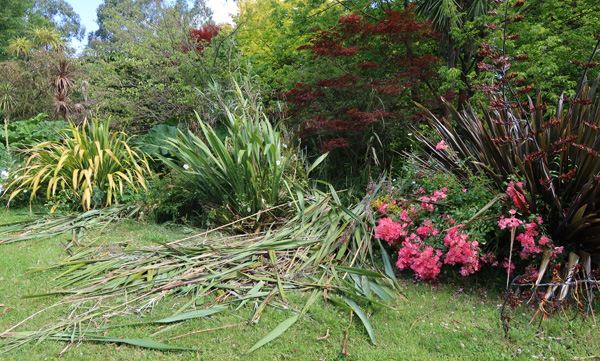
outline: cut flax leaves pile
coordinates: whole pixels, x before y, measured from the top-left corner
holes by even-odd
[[[317,298],[322,297],[358,316],[373,343],[375,339],[371,323],[360,305],[375,304],[388,307],[401,297],[389,257],[380,243],[385,271],[379,272],[373,266],[373,244],[367,220],[369,199],[351,208],[343,207],[336,192],[330,185],[328,193],[312,190],[303,182],[284,179],[277,170],[272,174],[262,173],[260,180],[273,183],[268,177],[275,177],[279,187],[276,191],[255,182],[244,186],[270,192],[269,207],[243,198],[243,208],[254,206],[254,213],[230,222],[227,226],[259,218],[284,224],[269,227],[259,232],[224,237],[217,232],[221,227],[190,237],[152,247],[103,253],[102,247],[91,245],[44,269],[57,268],[64,269],[59,278],[58,291],[29,297],[60,295],[64,298],[50,308],[67,305],[73,310],[67,318],[37,331],[19,331],[29,318],[0,333],[3,339],[2,351],[6,352],[18,347],[48,339],[75,342],[79,341],[116,342],[162,350],[193,350],[189,348],[175,347],[149,339],[124,339],[105,336],[105,331],[120,325],[98,326],[98,322],[111,316],[133,311],[139,313],[153,308],[157,302],[166,298],[180,297],[187,301],[170,318],[139,323],[161,325],[193,319],[241,307],[249,301],[255,305],[247,322],[248,326],[256,323],[268,305],[287,311],[291,316],[258,341],[248,352],[253,351],[279,336],[304,316]],[[171,143],[182,157],[190,157],[192,147],[215,163],[207,164],[195,163],[196,171],[188,173],[197,183],[210,187],[218,185],[222,193],[238,191],[229,183],[249,176],[256,181],[257,169],[263,166],[281,165],[287,159],[279,154],[282,150],[278,132],[274,131],[262,112],[250,112],[254,105],[239,101],[240,107],[227,109],[230,124],[227,142],[222,142],[210,127],[202,127],[205,141],[186,133]],[[118,207],[104,210],[102,219],[89,211],[73,220],[55,218],[43,224],[32,225],[24,237],[5,238],[5,242],[14,242],[36,236],[30,229],[37,229],[37,235],[75,232],[90,222],[99,223],[128,208]],[[289,307],[287,294],[293,291],[309,292],[306,303],[301,309]],[[288,209],[286,223],[280,215],[271,220],[266,215],[282,208]],[[197,301],[205,297],[212,300],[211,307],[196,308]],[[247,143],[236,138],[236,134],[252,132]],[[197,171],[206,166],[217,167],[208,172]],[[177,161],[169,161],[173,166],[183,170]],[[268,164],[256,163],[258,158]]]

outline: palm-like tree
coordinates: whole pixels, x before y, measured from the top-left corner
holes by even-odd
[[[9,42],[8,50],[13,53],[18,57],[21,55],[26,58],[30,54],[33,45],[31,41],[25,37],[16,37]]]
[[[31,30],[32,41],[34,46],[38,48],[43,48],[47,50],[53,49],[58,51],[64,49],[65,43],[58,32],[55,29],[46,27],[36,27]]]
[[[53,81],[55,101],[54,100],[55,110],[55,114],[63,116],[66,120],[72,109],[70,100],[67,95],[73,86],[73,79],[74,71],[71,62],[66,59],[61,59],[55,64],[53,64]]]
[[[442,35],[440,39],[440,48],[447,60],[448,64],[448,68],[456,68],[461,70],[461,80],[468,86],[467,79],[467,75],[471,70],[476,69],[475,64],[479,61],[476,57],[477,41],[471,36],[466,38],[462,44],[452,36],[451,30],[456,29],[462,29],[466,22],[472,21],[486,14],[494,2],[493,0],[418,0],[416,12],[427,20],[431,20],[435,29]]]

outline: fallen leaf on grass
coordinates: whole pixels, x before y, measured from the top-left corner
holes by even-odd
[[[4,309],[1,313],[0,311],[0,315],[4,314],[14,309],[12,308],[8,308]]]

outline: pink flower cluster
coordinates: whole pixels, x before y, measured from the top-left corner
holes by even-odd
[[[542,253],[541,245],[553,249],[552,258],[563,251],[563,247],[554,247],[551,241],[547,236],[543,235],[540,236],[539,225],[543,223],[542,217],[537,217],[536,221],[525,223],[516,216],[516,210],[509,210],[511,217],[507,218],[501,217],[497,225],[502,229],[515,229],[522,225],[525,227],[525,231],[518,234],[515,238],[521,245],[522,249],[519,253],[520,259],[527,259],[532,255]],[[508,268],[508,263],[507,261],[502,265],[506,268]],[[511,272],[514,268],[514,264],[511,261]],[[537,243],[535,238],[539,236]]]
[[[459,226],[447,230],[447,234],[444,238],[444,243],[449,249],[445,258],[444,263],[452,265],[459,263],[464,265],[460,268],[460,274],[464,276],[475,273],[477,271],[481,268],[479,261],[479,253],[480,249],[477,241],[467,241],[468,235],[459,233]]]
[[[510,276],[515,269],[517,267],[514,265],[514,261],[511,261],[510,264],[510,270],[509,267],[509,262],[507,258],[505,257],[504,259],[503,266],[506,270],[507,268],[507,272],[509,275]]]
[[[433,224],[432,220],[429,219],[424,222],[423,221],[423,225],[419,226],[416,231],[417,235],[422,239],[426,239],[430,237],[431,236],[436,236],[439,232],[439,230],[434,227]]]
[[[414,207],[411,206],[408,210],[404,208],[402,208],[399,218],[402,221],[407,223],[412,224],[412,218],[413,218],[417,217],[418,209]]]
[[[422,252],[420,251],[421,245],[407,241],[403,241],[403,247],[399,250],[398,259],[396,266],[401,270],[408,268],[412,269],[417,277],[422,280],[433,280],[437,277],[441,270],[442,263],[440,259],[443,253],[439,250],[435,250],[432,246],[427,246]]]
[[[525,224],[526,231],[517,235],[516,240],[518,240],[523,248],[518,255],[523,259],[527,259],[530,255],[540,253],[543,251],[536,243],[534,237],[539,235],[539,232],[537,230],[539,226],[536,222],[533,222]],[[538,242],[541,246],[546,244],[550,241],[546,236],[542,235],[542,236]]]
[[[436,144],[436,150],[440,150],[447,149],[450,147],[444,142],[446,141],[442,140],[440,142]]]
[[[447,197],[446,193],[447,189],[448,188],[444,187],[439,191],[435,190],[432,196],[431,197],[425,196],[420,199],[422,200],[420,209],[422,210],[426,209],[430,212],[434,212],[434,205],[429,202],[436,202],[441,199],[443,199]]]
[[[409,269],[413,270],[417,278],[423,280],[434,280],[439,274],[443,263],[451,265],[462,264],[460,272],[464,277],[472,274],[480,269],[478,241],[468,241],[468,235],[460,233],[460,226],[451,227],[455,222],[450,215],[441,214],[440,223],[452,228],[447,230],[444,239],[444,245],[449,248],[444,257],[444,252],[425,243],[429,239],[439,235],[440,231],[430,216],[421,221],[418,217],[424,213],[419,211],[424,210],[428,213],[436,210],[431,202],[436,202],[447,197],[445,186],[441,190],[437,190],[428,196],[422,187],[416,193],[419,197],[421,204],[420,208],[402,205],[396,208],[394,212],[398,217],[398,221],[393,220],[388,208],[385,204],[379,206],[379,211],[384,217],[380,219],[376,231],[375,238],[386,241],[390,245],[402,243],[398,253],[398,259],[396,265],[400,270]]]
[[[508,218],[504,218],[504,216],[501,216],[500,220],[498,222],[498,226],[502,229],[506,229],[506,228],[510,229],[515,228],[522,224],[523,222],[519,219],[513,216],[513,217]]]
[[[405,237],[408,231],[406,229],[407,223],[400,224],[394,221],[390,218],[385,217],[380,219],[377,227],[376,228],[375,238],[384,240],[390,245],[394,244],[402,238],[400,237]]]

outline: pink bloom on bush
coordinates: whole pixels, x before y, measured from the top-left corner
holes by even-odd
[[[386,203],[382,204],[379,208],[379,210],[380,214],[385,215],[387,215],[387,211],[388,205],[389,204]]]
[[[539,240],[538,243],[543,246],[544,245],[546,245],[549,241],[550,243],[550,239],[544,235],[542,235]]]
[[[528,206],[525,199],[525,196],[515,188],[515,183],[511,180],[508,187],[507,186],[507,191],[508,195],[512,198],[514,204],[521,209],[526,209]],[[522,182],[518,182],[517,181],[516,186],[522,189],[524,185],[523,184]]]
[[[395,265],[401,270],[408,268],[412,265],[413,261],[419,254],[419,245],[408,241],[403,241],[401,247],[398,252],[398,260]]]
[[[551,252],[551,258],[553,258],[557,256],[557,255],[562,253],[564,249],[564,247],[562,246],[558,247],[556,247],[555,246],[554,251]]]
[[[402,209],[401,213],[399,217],[401,221],[411,224],[413,224],[413,223],[411,218],[415,216],[417,212],[415,208],[411,206],[410,210]]]
[[[523,222],[515,217],[505,218],[502,216],[498,222],[498,226],[502,229],[510,228],[515,228],[522,224]]]
[[[474,273],[480,269],[479,257],[478,252],[480,249],[477,241],[468,242],[468,235],[459,233],[460,227],[455,227],[447,230],[447,234],[444,239],[445,243],[444,244],[449,247],[444,263],[452,265],[459,263],[463,264],[460,271],[461,275],[466,276]]]
[[[467,193],[467,189],[462,189],[463,194],[464,193]]]
[[[416,234],[415,233],[411,233],[408,237],[404,238],[408,241],[415,241],[419,242],[423,240]]]
[[[434,208],[433,204],[427,203],[433,200],[429,197],[425,196],[426,197],[422,197],[421,201],[422,200],[420,209],[423,210],[427,210],[431,212],[435,211],[434,210]]]
[[[416,232],[421,238],[422,239],[426,239],[430,237],[431,236],[436,236],[439,232],[439,230],[434,227],[433,224],[432,220],[428,219],[421,226],[417,228]]]
[[[444,142],[446,141],[442,140],[440,142],[436,144],[436,150],[440,150],[447,149],[450,147]]]
[[[415,272],[416,277],[422,280],[434,280],[440,272],[442,264],[440,260],[442,253],[440,250],[435,250],[432,246],[427,246],[423,252],[420,251],[420,245],[409,241],[405,241],[402,243],[403,247],[398,251],[398,259],[396,266],[401,270],[409,268]]]
[[[443,187],[441,191],[434,191],[434,193],[432,199],[433,201],[437,201],[439,199],[443,199],[447,197],[446,193],[445,195],[446,187]]]
[[[484,263],[487,263],[493,266],[497,266],[498,264],[497,259],[496,261],[496,256],[493,252],[489,252],[480,257],[480,261]]]
[[[510,278],[510,275],[514,270],[516,268],[513,261],[510,264],[510,270],[508,269],[509,265],[509,263],[507,259],[505,257],[505,261],[503,262],[503,266],[506,270],[507,268],[507,272],[509,275]]]
[[[390,245],[398,241],[401,237],[406,236],[407,232],[406,229],[407,223],[401,224],[395,222],[389,218],[385,217],[380,219],[377,227],[376,228],[375,238],[384,240]]]
[[[536,246],[534,237],[528,232],[520,233],[516,238],[521,244],[523,248],[519,253],[520,259],[526,259],[532,254],[542,253],[542,249],[540,247]]]
[[[416,276],[422,280],[434,280],[440,272],[442,264],[440,260],[442,253],[440,250],[435,250],[433,247],[429,246],[416,258],[410,268],[415,272]]]
[[[523,248],[519,254],[522,259],[526,259],[532,254],[541,253],[542,249],[535,244],[535,236],[539,235],[539,232],[537,230],[539,224],[533,222],[525,224],[526,231],[518,235],[516,238],[521,244]]]

